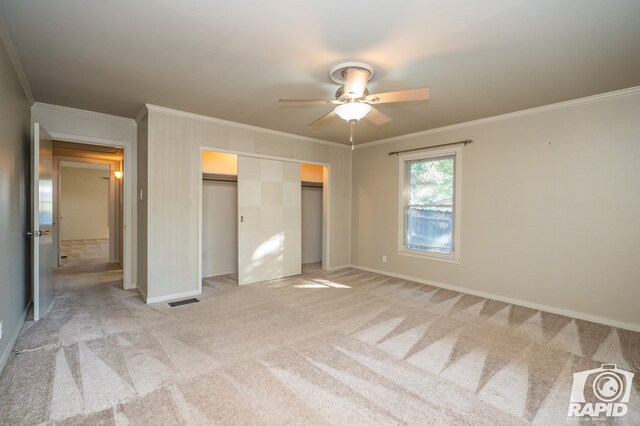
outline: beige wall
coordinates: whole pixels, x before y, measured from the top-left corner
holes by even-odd
[[[155,107],[150,107],[148,114],[148,142],[142,142],[143,134],[139,129],[138,137],[139,178],[138,193],[144,186],[144,179],[148,184],[143,202],[149,212],[139,215],[139,227],[146,229],[147,256],[145,261],[147,277],[138,274],[139,280],[143,278],[149,285],[147,293],[152,302],[167,297],[198,292],[199,225],[200,147],[271,156],[308,162],[320,162],[330,164],[331,171],[330,198],[331,218],[329,230],[330,248],[328,267],[332,268],[348,264],[350,260],[350,200],[351,152],[349,148],[295,136]],[[147,172],[142,168],[145,164],[148,168]]]
[[[109,171],[85,168],[61,167],[61,174],[61,240],[102,239],[109,238],[108,214],[109,210],[109,181],[102,178],[109,177]]]
[[[27,273],[28,240],[25,233],[30,224],[27,214],[27,198],[29,193],[27,177],[30,143],[30,104],[25,94],[2,41],[0,41],[0,261],[0,319],[3,325],[3,333],[0,342],[0,374],[12,345],[20,329],[22,321],[30,296],[30,279]],[[4,33],[0,27],[0,35]]]
[[[353,162],[352,233],[352,264],[460,287],[464,289],[522,301],[530,305],[543,305],[562,312],[573,312],[582,317],[640,329],[640,263],[637,258],[640,244],[640,92],[636,90],[623,95],[612,96],[491,120],[400,138],[389,143],[366,146],[355,151]],[[455,141],[473,138],[473,143],[463,148],[461,231],[461,263],[451,264],[398,255],[398,159],[387,152]],[[381,255],[388,255],[388,263],[382,263]]]

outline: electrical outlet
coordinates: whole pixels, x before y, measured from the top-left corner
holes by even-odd
[[[382,257],[382,262],[385,263],[387,262],[387,257],[388,256],[384,255]]]

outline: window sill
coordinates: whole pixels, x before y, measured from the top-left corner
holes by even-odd
[[[428,253],[412,250],[406,250],[399,250],[397,255],[404,256],[424,259],[426,260],[437,261],[447,263],[456,264],[460,264],[460,259],[449,255],[439,255],[435,253]]]

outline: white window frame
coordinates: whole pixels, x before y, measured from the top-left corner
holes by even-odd
[[[462,191],[462,147],[458,146],[437,149],[426,149],[422,151],[400,154],[398,156],[399,181],[398,240],[398,254],[404,256],[416,257],[430,260],[460,264],[460,250]],[[451,253],[440,253],[422,250],[410,249],[405,244],[406,218],[405,210],[407,195],[406,161],[424,160],[454,155],[454,184],[453,207],[453,247]]]

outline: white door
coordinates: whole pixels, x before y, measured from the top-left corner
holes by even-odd
[[[33,210],[30,236],[32,236],[32,293],[34,308],[34,321],[39,320],[49,307],[53,297],[53,271],[54,253],[52,229],[53,225],[53,219],[52,140],[48,133],[36,122],[33,130],[32,153],[32,179],[31,186]]]
[[[266,159],[238,156],[238,281],[240,285],[301,274],[301,197],[300,164]]]

